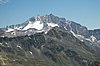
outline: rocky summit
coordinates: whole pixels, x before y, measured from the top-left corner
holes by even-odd
[[[0,66],[100,66],[100,29],[88,30],[87,27],[81,25],[73,21],[67,20],[64,18],[59,17],[52,14],[48,14],[50,15],[32,17],[32,18],[21,24],[7,26],[6,28],[1,28],[0,31]]]

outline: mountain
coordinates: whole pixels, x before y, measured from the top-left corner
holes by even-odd
[[[18,31],[21,35],[20,31],[21,32],[25,34],[29,34],[26,32],[44,32],[42,31],[46,32],[52,27],[58,26],[59,27],[67,30],[77,35],[81,35],[87,38],[89,38],[93,35],[97,40],[100,40],[100,36],[98,36],[100,33],[100,29],[90,30],[87,29],[87,27],[81,25],[73,21],[67,20],[64,18],[59,17],[52,15],[54,14],[51,14],[43,16],[38,16],[30,18],[30,19],[25,22],[21,24],[7,26],[6,29],[5,31],[4,29],[5,33],[13,32],[15,32],[11,34],[10,37],[17,36],[21,36],[17,34]],[[6,36],[6,34],[3,35]]]
[[[87,29],[87,27],[81,25],[73,21],[67,20],[64,18],[59,17],[52,14],[48,14],[50,15],[39,16],[33,17],[21,24],[7,26],[6,28],[1,28],[0,31],[0,55],[1,59],[0,60],[1,66],[5,65],[8,66],[100,66],[100,29],[90,30]]]
[[[33,34],[35,35],[26,36],[28,35],[24,36],[14,37],[10,38],[6,37],[1,37],[0,40],[0,58],[1,56],[0,60],[1,66],[32,66],[99,66],[100,62],[100,56],[94,53],[96,52],[92,50],[92,49],[85,45],[85,44],[75,37],[68,31],[66,31],[63,29],[57,28],[59,27],[55,27],[51,29],[47,32],[47,34],[44,33],[44,32]]]
[[[56,26],[62,29],[64,29],[70,32],[77,38],[80,40],[85,42],[87,44],[85,45],[92,46],[92,48],[96,51],[98,51],[97,47],[98,48],[100,48],[100,29],[90,30],[87,29],[87,27],[81,25],[73,21],[67,20],[64,18],[59,17],[52,14],[50,14],[48,15],[41,16],[37,15],[39,16],[34,16],[28,20],[21,24],[7,26],[3,31],[3,33],[1,32],[0,36],[5,37],[3,36],[8,37],[15,37],[19,36],[32,35],[36,33],[44,32],[47,33],[52,27],[56,27]],[[99,52],[100,54],[100,51]]]

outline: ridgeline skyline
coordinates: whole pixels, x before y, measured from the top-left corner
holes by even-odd
[[[31,1],[27,0],[19,0],[21,1],[17,0],[0,0],[0,28],[8,26],[13,24],[16,25],[14,24],[19,24],[24,22],[33,16],[40,15],[44,15],[52,13],[53,14],[59,17],[63,17],[69,20],[74,21],[82,25],[87,27],[89,29],[100,29],[100,12],[99,14],[100,10],[100,0],[60,0],[62,1],[58,0],[60,1],[56,0],[29,0]]]

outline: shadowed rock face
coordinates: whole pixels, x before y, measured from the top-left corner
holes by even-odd
[[[1,66],[32,66],[100,66],[100,56],[96,55],[92,49],[88,47],[83,43],[73,36],[70,32],[63,29],[62,29],[55,27],[50,30],[49,30],[47,34],[43,33],[45,32],[39,33],[37,33],[33,35],[27,36],[28,35],[24,36],[9,38],[6,37],[2,38],[1,36],[0,41],[0,62]]]

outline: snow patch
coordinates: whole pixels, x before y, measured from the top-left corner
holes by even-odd
[[[10,28],[5,32],[10,32],[15,30]]]
[[[77,38],[81,39],[82,43],[85,39],[86,40],[91,42],[91,39],[87,38],[85,38],[85,37],[81,35],[77,35]]]
[[[5,46],[1,43],[0,44],[1,46]]]
[[[18,48],[21,48],[21,46],[17,45]]]
[[[31,37],[28,38],[31,39]]]
[[[4,35],[0,36],[4,38],[5,36]]]
[[[83,42],[84,42],[84,40],[80,40]]]
[[[16,35],[16,32],[15,31],[10,34],[15,35]]]
[[[53,27],[58,26],[59,28],[59,25],[54,23],[47,23],[48,26]]]
[[[52,29],[52,27],[48,26],[44,29],[45,34],[47,34],[50,29]]]
[[[100,40],[96,41],[99,43],[100,43]]]
[[[32,28],[34,28],[38,30],[41,30],[43,27],[43,23],[39,22],[41,21],[37,21],[33,24]]]
[[[87,61],[88,60],[84,60],[82,61],[86,63]]]
[[[75,33],[71,30],[70,32],[76,37],[77,37]]]
[[[34,54],[30,51],[29,52],[30,54]]]
[[[30,28],[34,28],[38,30],[41,30],[43,27],[43,23],[42,23],[39,21],[34,22],[34,23],[30,21],[29,22],[25,28],[22,30],[26,30]]]
[[[92,41],[88,38],[86,38],[84,39],[91,42]]]
[[[45,31],[45,34],[47,34],[50,29],[49,29]]]
[[[80,35],[76,35],[79,37],[84,38],[84,36]]]
[[[66,30],[68,29],[64,26],[64,27]]]
[[[1,43],[0,43],[1,46],[3,44]]]
[[[8,44],[6,41],[5,44]]]
[[[25,26],[23,30],[28,30],[26,29],[32,28],[32,24],[33,26],[32,22],[28,21],[30,22]]]
[[[93,42],[97,40],[96,39],[93,35],[90,37]]]
[[[22,26],[18,27],[16,27],[13,29],[21,30]]]

